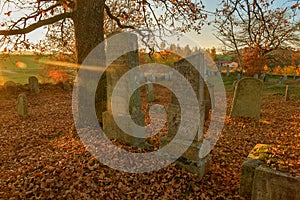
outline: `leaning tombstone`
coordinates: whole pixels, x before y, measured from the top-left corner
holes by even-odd
[[[38,80],[35,76],[31,76],[31,78],[30,76],[28,80],[29,84],[29,89],[32,93],[37,94],[39,93],[39,85]]]
[[[285,101],[291,100],[290,99],[290,92],[289,85],[286,85],[285,97]]]
[[[17,111],[18,115],[24,118],[28,116],[28,103],[27,99],[26,94],[23,93],[18,96],[17,105]]]
[[[234,94],[233,104],[230,115],[233,118],[242,116],[243,117],[251,117],[257,120],[261,119],[260,118],[260,112],[262,99],[263,85],[262,81],[258,79],[254,78],[244,78],[237,82],[236,87]]]

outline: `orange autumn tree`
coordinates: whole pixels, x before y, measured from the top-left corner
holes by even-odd
[[[267,60],[265,56],[262,54],[260,49],[258,48],[245,48],[244,56],[243,56],[242,60],[244,64],[244,69],[247,75],[252,76],[255,74],[256,74],[260,75],[264,70],[266,63]]]

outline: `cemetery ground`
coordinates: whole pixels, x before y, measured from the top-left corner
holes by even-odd
[[[72,113],[72,91],[64,91],[60,85],[41,84],[39,94],[32,94],[24,87],[19,87],[17,93],[9,94],[1,87],[0,92],[0,189],[0,199],[46,199],[50,198],[55,199],[172,199],[242,199],[239,195],[239,182],[241,165],[253,147],[257,144],[269,144],[273,147],[266,152],[265,161],[268,166],[279,171],[288,172],[295,176],[300,177],[300,81],[295,81],[290,78],[287,82],[291,87],[291,97],[289,101],[284,100],[285,85],[279,85],[276,78],[271,79],[265,85],[261,113],[261,117],[259,122],[249,118],[239,118],[231,119],[229,115],[233,97],[232,84],[236,75],[232,74],[228,77],[223,77],[227,93],[227,115],[224,127],[218,142],[210,154],[212,158],[210,166],[203,178],[179,168],[174,163],[156,172],[137,174],[121,172],[110,168],[100,163],[92,157],[82,144],[74,128]],[[170,99],[170,93],[164,88],[155,86],[157,96],[155,102],[147,103],[145,95],[145,89],[142,90],[143,98],[143,107],[145,111],[150,104],[161,102],[166,106]],[[16,101],[18,94],[22,92],[26,93],[28,101],[28,117],[23,119],[18,116],[16,110]],[[166,126],[158,135],[148,140],[155,151],[159,143],[159,137],[167,132]],[[210,125],[208,120],[206,126]],[[149,118],[146,113],[148,123]]]

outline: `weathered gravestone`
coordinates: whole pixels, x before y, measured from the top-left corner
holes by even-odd
[[[111,104],[112,100],[112,96],[118,82],[123,75],[131,69],[139,65],[137,37],[135,34],[128,33],[124,33],[119,37],[124,37],[121,44],[118,40],[112,40],[107,45],[107,54],[106,58],[108,63],[111,63],[106,73],[106,91],[106,96],[102,97],[107,102],[103,104],[101,110],[98,111],[102,112],[102,121],[104,133],[110,138],[119,140],[133,146],[143,147],[145,144],[145,138],[139,137],[135,137],[132,135],[135,131],[127,119],[131,119],[138,125],[145,126],[145,118],[142,109],[142,105],[140,89],[135,90],[132,96],[129,97],[131,89],[136,85],[135,79],[141,77],[140,73],[133,77],[126,79],[125,84],[122,84],[117,90],[116,104],[114,108],[116,111],[117,116],[113,116]],[[130,134],[125,133],[115,121],[126,123],[123,125]],[[123,55],[115,60],[112,59],[116,56],[114,55]],[[127,98],[131,98],[128,107]],[[131,51],[130,49],[136,49],[135,51]]]
[[[40,92],[39,87],[38,79],[34,76],[32,76],[28,78],[29,85],[29,89],[32,93],[37,94]]]
[[[204,81],[202,76],[201,78],[199,71],[204,75],[205,65],[204,58],[204,54],[198,54],[179,61],[174,64],[174,68],[188,80],[194,91],[198,100],[199,104],[197,107],[200,108],[200,122],[198,131],[191,145],[187,145],[187,151],[176,161],[177,165],[185,168],[189,171],[198,174],[200,177],[204,175],[206,169],[209,161],[210,160],[208,156],[204,158],[199,158],[200,150],[203,140],[203,131],[205,115],[205,108]],[[161,146],[164,146],[164,144],[168,143],[174,138],[177,133],[179,127],[182,122],[180,110],[182,105],[179,105],[178,101],[175,95],[173,94],[169,105],[167,110],[168,116],[168,132],[167,136],[161,139]],[[177,88],[181,94],[186,94],[186,89],[182,84],[178,84]],[[180,138],[179,145],[183,145],[188,142],[184,140],[187,138]],[[187,120],[193,120],[195,113],[187,113],[192,118]],[[190,106],[188,101],[184,103],[188,106]],[[178,79],[174,74],[174,79]]]
[[[234,94],[233,104],[230,116],[234,118],[234,117],[238,117],[242,116],[247,117],[251,117],[257,120],[261,119],[260,118],[260,113],[262,97],[263,87],[263,83],[259,79],[253,78],[244,78],[237,82],[236,88]]]
[[[281,84],[283,84],[283,79],[282,75],[279,79],[278,83]]]
[[[240,80],[241,78],[241,73],[238,73],[237,76],[237,80]]]
[[[268,81],[268,75],[267,74],[265,75],[263,81],[264,79],[264,83],[267,83]]]
[[[17,90],[17,84],[12,81],[8,81],[4,83],[4,88],[6,92],[6,93],[11,94],[16,94]]]
[[[286,81],[288,78],[286,74],[283,76],[283,81]]]
[[[17,103],[17,114],[22,117],[24,118],[28,116],[28,103],[27,98],[25,94],[21,94],[18,96]]]

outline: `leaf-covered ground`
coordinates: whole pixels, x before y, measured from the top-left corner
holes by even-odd
[[[207,173],[203,178],[199,178],[183,169],[178,168],[173,164],[156,172],[140,174],[132,174],[114,170],[96,161],[85,149],[73,127],[73,121],[71,109],[72,103],[71,91],[65,91],[56,86],[44,85],[39,95],[34,95],[24,90],[28,97],[30,118],[22,119],[16,115],[16,101],[17,95],[8,95],[0,89],[0,199],[120,199],[242,199],[238,196],[240,168],[242,163],[254,146],[259,143],[271,144],[274,148],[270,152],[271,157],[276,157],[276,164],[269,160],[269,165],[280,170],[291,172],[295,176],[300,176],[300,100],[294,99],[285,103],[283,95],[268,95],[264,96],[260,123],[250,119],[231,119],[227,117],[223,131],[216,146],[211,153],[212,161]],[[227,105],[230,110],[232,93],[228,93]],[[156,146],[157,141],[150,141]],[[163,100],[165,95],[159,96]]]

